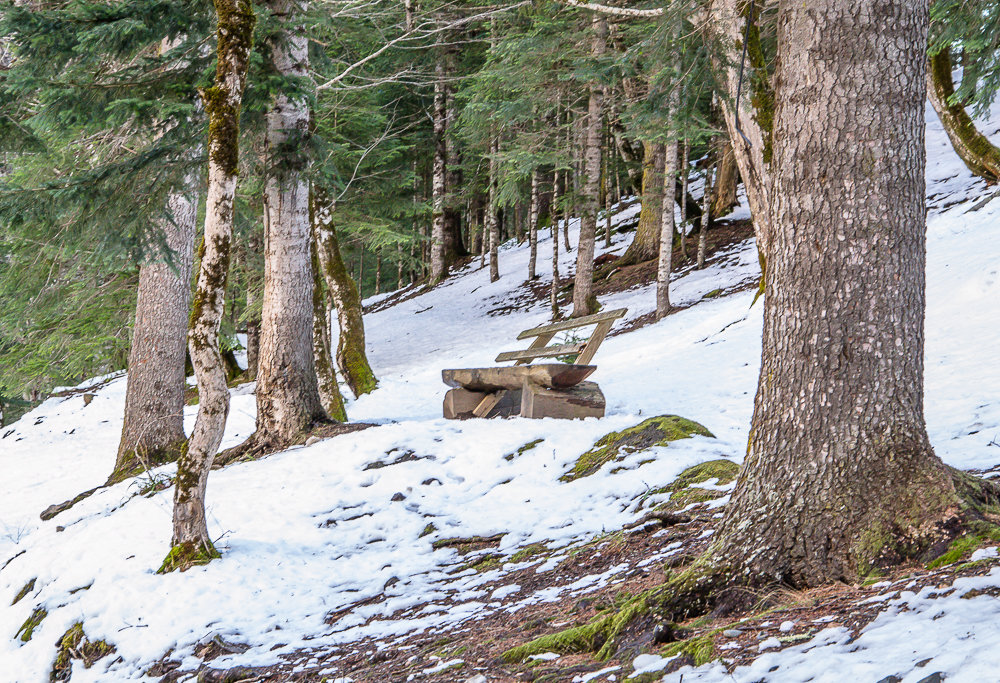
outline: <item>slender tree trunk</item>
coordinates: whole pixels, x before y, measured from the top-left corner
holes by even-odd
[[[529,251],[528,280],[534,280],[537,276],[536,272],[538,223],[540,211],[540,169],[536,167],[532,172],[531,179],[531,191],[529,217]]]
[[[767,268],[762,363],[747,458],[710,553],[728,575],[749,583],[778,581],[803,588],[833,581],[855,582],[874,565],[940,553],[973,512],[958,498],[951,474],[930,448],[923,417],[923,362],[925,290],[925,179],[924,111],[928,10],[926,0],[827,0],[807,5],[787,3],[778,10],[781,90],[775,117],[773,233]]]
[[[327,306],[327,297],[324,295],[322,269],[320,265],[316,240],[312,242],[313,298],[313,351],[319,392],[324,410],[331,419],[338,422],[347,422],[347,417],[344,402],[337,380],[332,359],[329,318]]]
[[[597,312],[599,305],[592,292],[597,210],[599,199],[599,185],[601,165],[601,119],[604,92],[603,85],[594,81],[591,85],[590,98],[585,126],[584,166],[580,232],[577,251],[577,264],[574,285],[573,317],[586,316]],[[606,19],[603,14],[594,14],[592,54],[599,59],[605,52],[608,29]]]
[[[707,253],[707,233],[711,216],[710,205],[712,193],[712,177],[714,164],[710,160],[706,168],[702,213],[700,223],[700,227],[698,236],[697,259],[697,269],[704,269]]]
[[[674,203],[670,201],[664,201],[662,207],[662,221],[661,225],[656,290],[656,319],[660,320],[668,314],[671,307],[669,295],[670,278],[672,269],[672,257],[675,228],[674,213]],[[673,197],[675,192],[678,143],[674,138],[665,147],[665,164],[663,180],[663,197]]]
[[[611,157],[610,150],[611,142],[610,125],[607,125],[605,137],[604,135],[605,149],[603,157],[603,172],[602,176],[603,180],[602,186],[605,200],[605,228],[604,232],[605,244],[605,249],[610,249],[612,245],[612,185],[610,177],[611,165],[610,161]]]
[[[558,294],[560,286],[559,261],[559,224],[565,210],[561,208],[563,190],[565,183],[565,171],[561,172],[557,170],[554,172],[552,210],[552,221],[551,225],[552,235],[552,277],[550,291],[550,303],[552,315],[552,320],[558,320],[561,316],[558,303]]]
[[[682,159],[680,164],[681,178],[681,201],[679,202],[680,210],[680,248],[683,259],[687,259],[687,233],[688,229],[687,218],[687,205],[688,185],[690,168],[689,165],[689,140],[684,138],[683,145]]]
[[[565,205],[563,215],[564,220],[563,229],[564,247],[568,254],[572,249],[569,236],[569,229],[570,217],[577,216],[576,205],[578,195],[577,188],[577,179],[578,175],[575,170],[576,160],[575,128],[576,124],[573,118],[571,109],[568,105],[566,112],[567,124],[567,148],[570,153],[570,162],[563,176],[564,182],[563,189]]]
[[[376,254],[375,286],[375,294],[377,295],[381,293],[382,258],[381,253],[381,249],[376,249]]]
[[[369,393],[377,387],[377,381],[366,356],[363,314],[360,295],[343,261],[336,233],[331,223],[332,211],[325,194],[314,187],[315,219],[313,227],[320,264],[327,287],[336,307],[340,331],[336,360],[342,375],[356,397]]]
[[[265,188],[265,261],[260,353],[256,393],[257,411],[256,432],[251,441],[254,448],[269,451],[286,447],[317,422],[327,419],[319,394],[313,352],[313,289],[309,188],[306,172],[309,162],[305,139],[309,128],[309,109],[305,99],[293,99],[280,92],[267,115],[267,143],[272,161]],[[301,23],[305,6],[298,0],[269,0],[268,5],[274,16],[295,24],[281,31],[269,47],[274,70],[283,76],[305,79],[308,74],[307,40]]]
[[[657,257],[659,252],[660,218],[664,205],[668,204],[672,207],[673,202],[665,199],[663,195],[664,145],[647,141],[644,146],[641,207],[638,227],[631,243],[624,254],[615,263],[616,268],[651,260]]]
[[[128,363],[128,375],[123,428],[114,469],[108,480],[109,484],[118,482],[146,468],[154,467],[177,458],[186,439],[183,424],[185,381],[185,354],[189,315],[191,273],[197,220],[197,199],[184,193],[173,193],[167,200],[168,218],[159,223],[170,251],[170,260],[151,259],[140,266],[135,322]]]
[[[493,136],[490,143],[489,180],[488,199],[485,218],[489,241],[490,265],[490,277],[491,283],[499,280],[498,248],[500,239],[499,227],[497,213],[497,162],[496,157],[499,150],[499,141],[497,137]]]
[[[202,93],[210,125],[208,144],[209,167],[204,238],[197,288],[194,299],[189,336],[189,349],[197,380],[200,400],[197,420],[187,448],[178,461],[174,501],[171,549],[159,571],[165,572],[207,562],[219,556],[208,533],[205,512],[205,495],[208,475],[222,439],[229,408],[229,394],[218,344],[219,325],[224,311],[225,283],[228,275],[239,149],[239,116],[249,60],[255,18],[250,0],[214,0],[219,24],[216,74],[213,86]]]
[[[973,121],[960,103],[951,103],[951,98],[954,94],[950,53],[948,49],[944,49],[930,58],[927,81],[928,96],[950,140],[955,151],[972,173],[992,183],[1000,182],[1000,150],[989,141],[976,127]]]
[[[445,85],[446,107],[445,138],[446,152],[446,195],[444,207],[445,237],[445,262],[450,267],[463,257],[469,255],[463,243],[461,199],[459,192],[463,182],[458,142],[453,132],[457,119],[454,95],[451,91],[451,86]],[[446,75],[450,76],[454,71],[453,61],[455,56],[450,51],[446,57]]]
[[[247,239],[248,270],[250,274],[248,278],[246,290],[247,328],[247,367],[246,376],[249,381],[256,381],[259,362],[260,340],[260,312],[256,310],[261,295],[262,285],[260,263],[262,255],[261,239],[255,230]]]
[[[447,191],[446,182],[447,154],[446,122],[447,118],[447,98],[443,57],[436,64],[436,79],[434,87],[433,116],[433,129],[434,151],[432,178],[432,217],[431,240],[431,284],[437,284],[447,275],[448,269],[445,256],[446,244],[445,204]]]
[[[396,256],[397,264],[397,272],[396,289],[398,290],[403,288],[404,284],[403,249],[402,242],[397,242]]]

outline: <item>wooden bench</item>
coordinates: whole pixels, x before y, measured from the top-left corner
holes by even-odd
[[[625,315],[628,309],[618,309],[589,316],[557,322],[527,330],[518,335],[518,340],[534,339],[526,349],[500,353],[495,362],[515,361],[513,366],[442,370],[443,381],[452,388],[446,393],[443,409],[444,417],[450,419],[520,416],[530,418],[550,417],[567,419],[605,416],[605,399],[597,383],[585,381],[597,368],[590,363],[615,321]],[[550,346],[549,342],[559,333],[584,327],[596,325],[588,340]],[[531,365],[532,360],[555,357],[576,356],[572,363],[547,363]]]

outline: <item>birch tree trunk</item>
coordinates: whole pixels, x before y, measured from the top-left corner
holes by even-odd
[[[208,475],[222,439],[229,408],[229,395],[224,367],[218,345],[218,331],[224,308],[225,285],[228,274],[239,151],[239,117],[248,66],[255,18],[250,0],[214,0],[218,19],[217,40],[217,65],[214,84],[202,93],[209,124],[208,152],[209,162],[204,240],[197,286],[193,305],[188,343],[199,391],[199,407],[195,426],[186,450],[178,461],[174,499],[171,549],[159,571],[163,573],[204,563],[219,556],[208,533],[205,512],[205,495]]]
[[[712,183],[713,163],[710,159],[706,168],[702,212],[700,219],[700,227],[698,236],[697,255],[697,268],[702,270],[705,266],[705,262],[707,254],[707,235],[711,214],[711,209],[710,205],[712,194]]]
[[[269,451],[287,447],[316,423],[326,420],[318,389],[313,352],[313,284],[309,196],[307,139],[309,124],[308,102],[279,93],[267,115],[267,142],[271,161],[264,196],[265,237],[264,286],[259,367],[256,392],[257,412],[257,431],[251,439],[255,448]],[[272,42],[270,52],[275,71],[285,77],[304,79],[308,77],[308,41],[301,23],[305,7],[301,0],[269,0],[268,5],[274,17],[288,23]]]
[[[954,92],[951,57],[948,49],[944,49],[930,58],[927,81],[928,96],[950,140],[955,151],[971,172],[991,183],[1000,182],[1000,150],[989,141],[976,127],[973,121],[961,104],[951,104],[950,99]]]
[[[675,230],[674,211],[674,202],[665,200],[662,205],[662,219],[660,231],[658,263],[656,289],[656,319],[660,320],[668,314],[671,307],[669,295],[670,278],[672,269],[673,238]],[[676,140],[671,140],[665,147],[665,163],[663,181],[663,197],[673,197],[675,192],[678,144]]]
[[[186,440],[183,423],[186,348],[191,290],[190,284],[197,219],[197,199],[190,194],[180,192],[169,195],[167,202],[167,218],[159,222],[171,260],[153,259],[140,266],[135,322],[128,362],[128,374],[123,427],[115,465],[107,483],[112,485],[140,471],[177,459]],[[188,185],[193,193],[193,177]]]
[[[601,122],[604,94],[603,85],[595,81],[590,85],[590,95],[585,126],[584,166],[582,196],[580,203],[580,230],[577,249],[577,263],[574,284],[573,317],[580,317],[596,313],[599,305],[593,294],[593,274],[597,212],[599,201],[599,185],[601,166]],[[606,17],[596,13],[593,22],[592,56],[599,59],[605,54],[608,29]]]
[[[488,200],[485,214],[486,232],[489,238],[490,276],[490,282],[496,282],[500,277],[498,259],[498,249],[500,238],[497,210],[497,163],[496,156],[499,150],[499,140],[497,136],[492,136],[490,144],[489,177]]]
[[[552,216],[551,228],[552,232],[552,275],[550,291],[550,304],[553,322],[561,317],[558,302],[558,295],[560,283],[559,264],[559,223],[565,210],[560,207],[564,183],[565,172],[554,171],[553,185]]]
[[[540,171],[537,167],[532,171],[531,182],[531,190],[529,216],[529,252],[528,279],[533,280],[537,278],[536,270],[538,225],[540,210],[540,201],[541,197],[540,184]]]
[[[688,229],[687,218],[687,203],[689,172],[689,142],[686,138],[683,142],[682,158],[680,163],[681,181],[681,199],[679,203],[680,209],[680,247],[682,258],[686,260],[687,256],[687,233]]]
[[[779,91],[775,118],[773,232],[768,261],[761,371],[746,461],[710,553],[729,576],[751,583],[780,581],[801,588],[833,581],[855,582],[873,567],[917,557],[921,563],[942,552],[976,510],[961,499],[974,488],[981,496],[988,482],[956,490],[955,481],[970,482],[968,475],[953,475],[931,451],[923,417],[923,366],[925,287],[925,174],[924,113],[928,10],[927,0],[822,0],[810,4],[783,3],[779,11]]]
[[[431,269],[430,274],[431,284],[438,284],[447,274],[447,265],[445,257],[446,240],[445,205],[447,189],[446,185],[447,145],[446,136],[447,98],[443,57],[436,64],[436,78],[434,86],[433,115],[433,129],[434,151],[432,177],[432,216],[430,265]]]

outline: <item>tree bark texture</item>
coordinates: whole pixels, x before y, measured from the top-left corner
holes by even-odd
[[[157,257],[141,264],[132,344],[129,353],[127,386],[123,427],[115,465],[107,483],[115,483],[142,470],[177,458],[186,439],[183,424],[186,350],[194,244],[197,225],[197,199],[189,193],[177,192],[168,197],[165,218],[158,222],[171,256],[168,261]]]
[[[727,136],[718,136],[716,140],[717,177],[714,183],[711,216],[720,217],[729,214],[737,203],[737,193],[739,174],[731,142]]]
[[[762,364],[746,461],[711,553],[732,577],[806,587],[839,580],[853,582],[882,560],[917,555],[954,524],[961,510],[950,473],[932,452],[923,418],[923,362],[925,290],[925,179],[924,112],[928,9],[926,0],[820,0],[808,5],[782,4],[778,20],[779,57],[774,156],[773,239],[768,253]]]
[[[540,169],[536,168],[532,170],[531,181],[531,190],[529,216],[529,251],[528,280],[536,280],[537,242],[539,216],[540,212],[541,191]]]
[[[325,416],[318,389],[313,353],[313,285],[309,196],[307,139],[309,124],[308,102],[279,93],[267,115],[267,139],[270,161],[264,199],[265,234],[264,263],[264,289],[257,389],[257,432],[254,437],[255,444],[270,449],[285,447]],[[270,50],[275,71],[283,76],[304,79],[308,76],[308,42],[301,24],[305,6],[298,0],[269,0],[268,5],[275,17],[289,23],[272,42]]]
[[[433,133],[434,151],[432,175],[432,217],[431,240],[431,284],[439,283],[447,274],[448,268],[445,257],[446,239],[445,204],[446,200],[447,146],[446,132],[447,110],[447,97],[445,81],[445,70],[442,56],[436,66],[436,78],[434,86],[433,113]]]
[[[335,373],[331,349],[330,329],[327,299],[323,287],[323,277],[318,255],[318,245],[313,241],[312,253],[313,287],[313,351],[319,392],[324,410],[331,419],[340,422],[347,422],[347,416],[344,402]]]
[[[651,260],[657,257],[659,251],[660,217],[665,204],[672,206],[674,202],[665,202],[663,193],[664,145],[651,142],[644,143],[645,150],[643,160],[641,207],[638,226],[632,242],[620,259],[615,262],[615,267],[630,265]]]
[[[591,82],[588,109],[585,121],[584,162],[582,196],[580,202],[580,229],[577,248],[577,260],[575,276],[572,317],[579,317],[596,313],[599,306],[593,291],[593,275],[597,214],[600,190],[602,119],[604,88],[600,82]],[[607,20],[602,14],[595,14],[592,26],[593,33],[591,51],[594,58],[599,59],[605,54],[608,31]]]
[[[1000,150],[989,141],[976,127],[973,121],[961,104],[949,102],[955,90],[952,78],[952,65],[949,51],[944,49],[931,57],[928,70],[927,85],[928,96],[950,140],[955,151],[972,173],[992,183],[1000,182]]]
[[[229,408],[229,396],[225,370],[219,350],[218,333],[222,315],[229,264],[239,150],[239,117],[248,66],[255,19],[251,0],[215,0],[218,25],[217,67],[213,86],[202,93],[209,124],[208,152],[209,162],[205,226],[200,268],[192,310],[188,345],[197,380],[199,395],[198,415],[187,449],[179,458],[174,497],[172,547],[160,571],[180,569],[218,556],[207,530],[205,514],[205,495],[208,475],[222,439]]]
[[[553,321],[558,320],[561,316],[558,301],[558,294],[560,285],[559,262],[559,224],[565,210],[561,206],[564,185],[565,171],[554,170],[553,182],[552,215],[551,227],[552,233],[552,264],[550,295],[550,306]]]
[[[700,226],[698,235],[698,239],[696,263],[698,269],[704,269],[707,253],[707,233],[711,216],[711,209],[710,205],[712,194],[712,180],[714,163],[710,160],[705,172],[705,180],[704,184],[702,212],[700,218]]]
[[[659,235],[659,247],[656,289],[656,319],[660,320],[668,314],[671,307],[669,293],[675,225],[674,214],[674,203],[670,201],[663,201],[662,206],[662,219]],[[671,197],[675,194],[678,144],[675,139],[665,145],[665,161],[663,179],[663,197]]]
[[[336,308],[340,332],[336,356],[337,365],[356,398],[377,388],[377,381],[366,356],[365,337],[361,299],[356,285],[349,274],[341,254],[336,233],[331,223],[332,213],[326,201],[326,193],[314,188],[314,230],[319,260],[326,285]]]
[[[497,162],[496,157],[499,151],[499,139],[493,135],[490,144],[490,150],[487,205],[485,212],[485,230],[489,240],[490,282],[496,282],[500,278],[498,258],[498,250],[500,239],[500,230],[497,213]]]
[[[680,193],[681,199],[679,203],[680,209],[680,247],[682,258],[686,260],[687,256],[687,238],[688,226],[687,205],[688,185],[690,169],[689,164],[689,141],[685,139],[682,146],[682,156],[680,164]]]
[[[445,136],[446,152],[446,198],[444,206],[444,214],[445,262],[449,267],[468,254],[462,235],[462,202],[458,191],[463,182],[459,146],[453,131],[457,121],[457,114],[452,88],[445,84],[446,106]],[[447,63],[448,75],[455,71],[452,63],[453,55],[449,54]]]

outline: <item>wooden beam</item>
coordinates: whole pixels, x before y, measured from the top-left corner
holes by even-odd
[[[626,314],[628,309],[623,308],[578,318],[573,318],[530,329],[520,333],[517,338],[519,340],[537,336],[548,333],[553,333],[574,329],[585,326],[611,320],[612,321],[622,317]]]
[[[598,324],[590,338],[587,342],[585,347],[577,358],[575,362],[582,365],[586,365],[590,363],[597,351],[599,347],[604,340],[611,328],[613,321],[606,321]]]
[[[537,336],[533,342],[529,345],[528,350],[533,350],[545,347],[554,336],[555,332],[550,333],[542,333]],[[517,361],[514,365],[520,365],[529,364],[535,358],[525,358]]]
[[[586,366],[558,363],[543,363],[534,365],[460,369],[447,369],[442,371],[442,378],[445,384],[452,387],[458,387],[474,392],[486,393],[503,389],[519,390],[524,382],[528,380],[535,384],[548,388],[563,388],[575,385],[587,378],[596,370],[596,366]]]
[[[506,352],[499,354],[496,358],[496,362],[502,362],[525,359],[546,358],[567,355],[572,355],[581,353],[588,344],[581,342],[540,348]]]

